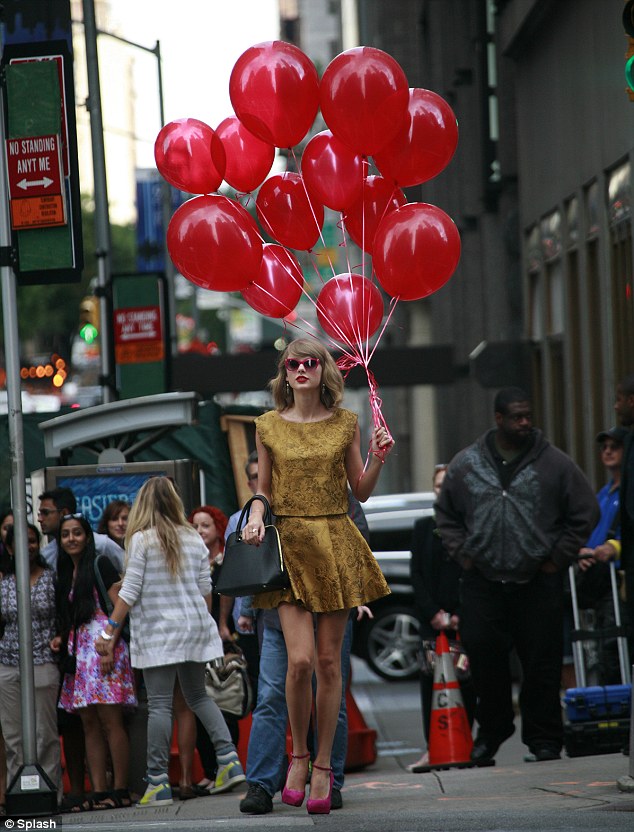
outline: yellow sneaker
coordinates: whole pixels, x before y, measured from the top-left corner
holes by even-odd
[[[171,785],[166,777],[157,781],[150,777],[148,779],[148,785],[145,793],[135,806],[142,808],[148,807],[169,806],[173,804]]]
[[[220,766],[217,773],[214,787],[209,789],[210,794],[216,794],[228,791],[246,780],[246,778],[239,760],[237,756],[225,764]]]

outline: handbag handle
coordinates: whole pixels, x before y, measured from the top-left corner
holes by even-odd
[[[262,495],[257,494],[250,498],[244,506],[241,512],[238,523],[237,534],[238,539],[242,541],[242,531],[248,520],[251,507],[254,501],[260,501],[263,503],[265,511],[264,512],[263,521],[265,525],[272,525],[272,514],[270,505],[267,499]]]

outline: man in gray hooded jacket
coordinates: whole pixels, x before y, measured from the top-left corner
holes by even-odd
[[[562,662],[563,583],[568,566],[574,562],[600,515],[595,494],[586,477],[568,456],[550,444],[539,430],[533,428],[529,396],[519,388],[505,388],[497,394],[494,405],[496,428],[485,433],[474,444],[459,452],[450,463],[436,507],[437,524],[446,550],[464,569],[461,581],[461,637],[470,660],[474,685],[478,700],[476,715],[479,728],[472,754],[474,762],[492,761],[500,745],[515,731],[509,653],[515,646],[522,668],[522,686],[519,701],[522,720],[522,739],[531,752],[529,759],[540,761],[558,759],[564,742],[559,688]]]

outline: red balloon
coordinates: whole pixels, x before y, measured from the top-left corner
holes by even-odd
[[[287,172],[267,179],[260,188],[256,201],[256,212],[266,232],[281,244],[297,250],[310,250],[319,238],[324,219],[324,207],[309,196],[303,178],[297,173]]]
[[[291,147],[301,141],[313,124],[319,105],[319,80],[317,70],[307,55],[294,45],[281,41],[269,41],[250,47],[238,59],[231,73],[229,85],[230,98],[236,115],[249,131],[264,141],[283,148]]]
[[[167,234],[167,247],[175,266],[184,276],[197,285],[207,289],[222,291],[239,291],[257,277],[262,257],[262,241],[254,218],[238,203],[219,194],[192,198],[177,209],[169,223]]]
[[[378,280],[389,295],[402,300],[416,300],[430,295],[446,283],[456,269],[460,256],[461,245],[459,233],[453,220],[443,211],[436,206],[424,203],[409,203],[390,213],[380,224],[375,236],[373,263]]]
[[[302,174],[310,193],[326,206],[336,211],[342,211],[358,199],[361,195],[363,184],[363,159],[361,155],[354,152],[333,135],[331,131],[327,130],[317,134],[308,142],[302,155]]]
[[[333,134],[358,153],[373,155],[382,149],[399,130],[406,116],[409,95],[407,77],[396,60],[381,50],[371,47],[357,47],[341,53],[330,62],[323,75],[320,86],[320,99],[323,118]]]
[[[345,228],[352,240],[363,250],[372,255],[376,231],[382,219],[388,214],[406,203],[406,198],[402,191],[392,183],[380,176],[369,176],[365,179],[361,198],[348,208],[344,215],[344,222]]]
[[[458,140],[458,127],[456,117],[448,103],[441,97],[432,91],[416,88],[409,91],[408,113],[405,122],[395,137],[375,156],[374,161],[382,174],[402,187],[413,186],[427,181],[442,171],[450,161],[456,149]]]
[[[226,152],[226,166],[224,178],[229,185],[240,192],[249,193],[261,184],[270,171],[274,160],[275,149],[272,144],[264,142],[249,132],[236,116],[225,118],[218,126],[216,132],[221,140]]]
[[[203,122],[191,117],[170,122],[161,129],[155,141],[154,152],[157,167],[162,176],[171,184],[182,191],[194,194],[206,194],[217,190],[224,178],[226,162],[225,150],[221,141],[214,130]]]
[[[301,267],[294,255],[282,246],[274,244],[264,244],[259,276],[242,291],[242,295],[248,304],[259,313],[273,318],[284,318],[292,312],[301,297],[304,278]]]
[[[322,329],[335,340],[353,345],[359,345],[365,342],[377,331],[383,318],[384,306],[380,291],[371,281],[360,275],[352,273],[344,273],[329,279],[322,288],[317,299],[317,316]]]

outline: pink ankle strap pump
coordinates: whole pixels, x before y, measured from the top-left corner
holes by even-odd
[[[282,802],[285,804],[297,807],[301,806],[305,797],[305,788],[302,790],[289,789],[285,783],[285,785],[282,791]],[[291,761],[288,768],[286,781],[288,784],[288,779],[292,768],[294,760],[305,759],[309,757],[309,753],[298,755],[291,754]]]
[[[307,812],[311,814],[329,814],[331,809],[331,800],[334,777],[331,767],[325,767],[319,766],[313,763],[313,770],[316,769],[329,772],[329,785],[328,794],[323,798],[309,798],[307,801]]]

